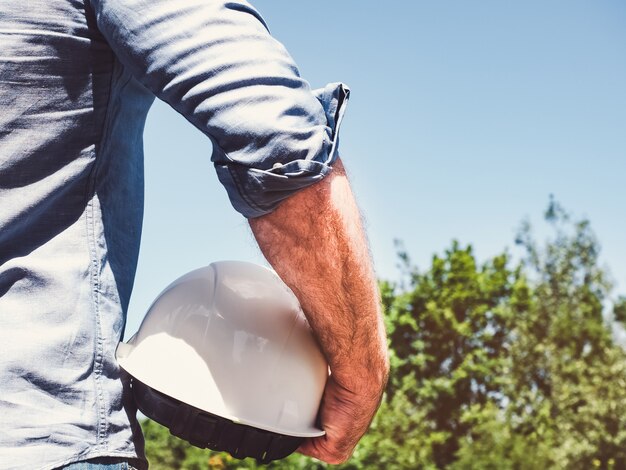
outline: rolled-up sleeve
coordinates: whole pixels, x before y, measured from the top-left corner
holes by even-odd
[[[249,219],[271,212],[286,197],[326,177],[337,155],[338,133],[350,91],[342,83],[334,83],[318,90],[311,90],[307,82],[301,78],[293,60],[282,45],[271,36],[260,14],[248,2],[199,0],[92,0],[98,27],[118,58],[144,86],[173,107],[211,139],[213,147],[212,161],[235,209]]]

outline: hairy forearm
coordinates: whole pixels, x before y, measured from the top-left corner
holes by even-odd
[[[283,280],[296,294],[329,363],[334,380],[342,387],[354,392],[355,400],[380,398],[388,373],[385,332],[381,316],[377,285],[360,216],[341,162],[337,162],[334,170],[325,180],[298,193],[287,200],[273,213],[250,221],[250,225],[264,255]]]

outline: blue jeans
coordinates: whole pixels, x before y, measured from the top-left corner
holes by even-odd
[[[57,470],[136,470],[140,467],[134,467],[135,463],[123,458],[113,458],[106,457],[102,458],[91,459],[87,461],[74,463]]]

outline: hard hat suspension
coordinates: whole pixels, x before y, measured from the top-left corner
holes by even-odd
[[[138,380],[133,377],[132,382],[133,392],[137,406],[144,414],[160,424],[170,429],[171,434],[187,441],[196,447],[228,452],[235,458],[243,459],[247,457],[252,457],[260,463],[265,464],[275,460],[284,458],[296,450],[304,438],[284,435],[236,423],[225,418],[206,412],[161,393]]]

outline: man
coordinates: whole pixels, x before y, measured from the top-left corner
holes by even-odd
[[[326,435],[306,442],[299,451],[333,464],[347,460],[378,406],[388,371],[384,330],[379,309],[375,279],[357,208],[337,152],[337,133],[349,92],[342,85],[331,85],[313,94],[282,46],[271,38],[260,15],[248,3],[201,0],[38,0],[27,3],[0,1],[0,469],[107,468],[145,467],[142,438],[126,383],[113,356],[122,331],[137,260],[143,203],[142,132],[146,114],[155,95],[169,103],[213,141],[213,163],[234,207],[248,219],[264,255],[298,297],[332,369],[320,412]]]

